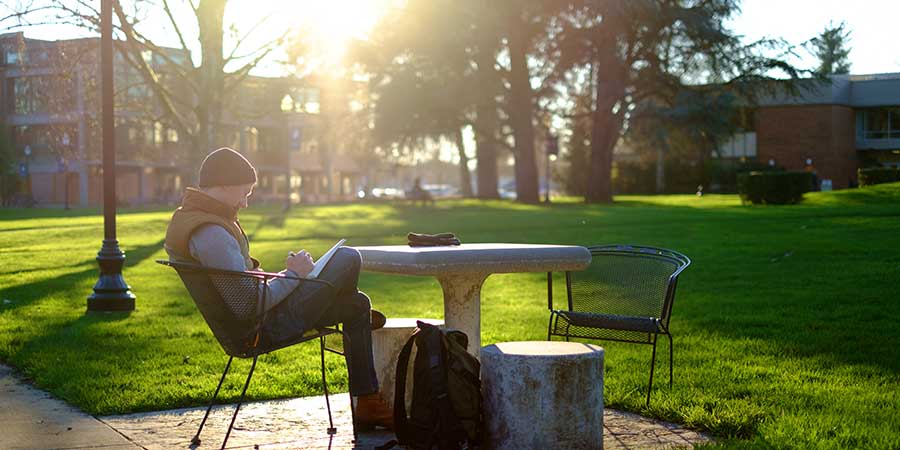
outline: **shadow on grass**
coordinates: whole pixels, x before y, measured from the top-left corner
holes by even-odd
[[[44,327],[45,332],[11,345],[21,346],[10,355],[10,363],[24,371],[23,376],[38,387],[49,391],[69,403],[85,409],[90,414],[107,413],[116,410],[116,406],[101,406],[133,389],[140,390],[139,386],[133,386],[132,377],[123,377],[118,380],[106,379],[108,374],[115,374],[122,370],[143,372],[154,370],[153,359],[142,355],[161,352],[165,345],[158,337],[140,331],[130,312],[103,312],[82,314],[73,320]]]
[[[285,221],[290,211],[281,209],[276,212],[269,214],[265,212],[258,212],[261,216],[261,220],[258,221],[255,227],[251,232],[247,234],[248,239],[253,242],[254,237],[258,235],[260,231],[267,227],[284,228]]]
[[[0,233],[13,233],[29,231],[33,231],[46,230],[47,226],[33,226],[35,227],[12,228],[4,229],[0,230]],[[95,228],[97,225],[90,223],[79,223],[81,224],[55,225],[52,227],[57,230],[61,229],[80,228]]]
[[[795,286],[785,288],[783,292],[768,290],[756,294],[730,298],[726,307],[708,305],[708,301],[718,302],[729,296],[709,286],[691,286],[692,293],[701,294],[705,305],[695,303],[689,307],[676,301],[672,318],[686,322],[693,329],[706,331],[735,341],[754,340],[773,343],[780,359],[831,357],[829,364],[866,366],[878,368],[888,375],[900,374],[900,347],[886,343],[900,342],[900,328],[896,327],[895,318],[900,316],[900,305],[893,297],[883,296],[880,301],[871,299],[877,295],[864,295],[868,300],[862,301],[851,292],[845,296],[817,295],[815,286],[811,283],[808,295],[798,294]],[[683,283],[679,283],[682,297],[687,291]],[[673,326],[673,334],[678,334],[677,326]]]
[[[11,303],[0,304],[0,311],[16,308],[32,304],[50,295],[61,294],[65,296],[72,286],[80,286],[87,278],[97,278],[99,274],[99,269],[96,265],[95,259],[89,259],[76,264],[75,268],[85,267],[84,269],[58,276],[45,277],[37,280],[5,288],[3,294],[5,299],[12,299]],[[132,266],[140,263],[159,251],[165,240],[161,240],[152,244],[136,247],[128,251],[126,255],[126,265]],[[39,268],[25,271],[18,271],[17,274],[46,271],[51,268]],[[85,292],[85,299],[91,293]]]
[[[0,222],[4,221],[49,218],[72,218],[92,216],[102,217],[102,211],[97,209],[73,209],[71,210],[43,208],[0,208]]]

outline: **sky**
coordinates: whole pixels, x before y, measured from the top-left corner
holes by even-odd
[[[851,74],[863,74],[900,72],[900,39],[896,39],[897,19],[900,15],[900,0],[743,0],[742,12],[729,23],[731,29],[744,36],[747,42],[766,37],[780,37],[795,45],[799,45],[820,33],[830,23],[837,25],[842,21],[846,23],[845,29],[851,31],[850,42]],[[802,49],[797,49],[801,57],[793,62],[810,68],[816,65],[816,60]]]
[[[728,22],[729,27],[749,42],[762,38],[781,38],[796,46],[797,56],[792,62],[800,67],[813,68],[817,60],[799,45],[817,35],[829,24],[846,23],[846,27],[851,33],[850,47],[851,73],[858,74],[900,72],[900,41],[894,32],[900,12],[900,0],[859,0],[852,2],[844,0],[743,0],[741,7],[742,11]],[[402,4],[402,0],[230,0],[225,22],[235,22],[242,28],[248,28],[268,12],[278,11],[266,26],[255,32],[255,41],[264,42],[274,33],[288,26],[303,30],[306,35],[332,44],[328,53],[336,58],[340,56],[342,44],[352,38],[365,38],[378,18],[388,9]],[[61,39],[85,34],[74,30],[57,27],[44,27],[26,30],[27,36],[44,39]],[[159,27],[161,39],[170,39],[174,36],[162,23]],[[0,11],[4,4],[15,4],[0,0]],[[178,45],[176,40],[168,45]]]

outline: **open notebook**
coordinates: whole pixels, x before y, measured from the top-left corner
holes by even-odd
[[[308,278],[317,278],[321,273],[330,260],[339,248],[343,246],[347,239],[341,239],[330,249],[321,257],[316,261],[312,270],[308,275]]]

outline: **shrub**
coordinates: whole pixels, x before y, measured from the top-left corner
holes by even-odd
[[[900,181],[900,171],[895,168],[888,168],[879,167],[875,168],[862,168],[858,169],[858,178],[860,186],[865,186],[878,184],[895,182]]]
[[[739,174],[755,171],[765,172],[768,171],[780,171],[784,170],[783,168],[769,165],[764,162],[751,159],[743,160],[711,159],[707,163],[707,171],[709,174],[709,185],[708,192],[734,193],[738,192],[737,181]]]
[[[750,202],[754,204],[792,204],[800,202],[803,198],[803,194],[811,189],[813,181],[813,173],[800,171],[777,171],[761,172],[755,171],[738,175],[738,189],[742,202]]]
[[[614,193],[619,194],[648,194],[657,193],[656,186],[656,162],[616,161],[614,165],[612,176],[612,182]],[[708,185],[704,175],[703,166],[695,161],[670,159],[666,160],[664,169],[665,181],[663,193],[695,193],[698,185]]]

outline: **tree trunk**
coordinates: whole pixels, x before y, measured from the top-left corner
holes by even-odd
[[[659,143],[657,143],[656,150],[656,191],[659,195],[665,191],[665,154],[662,145]]]
[[[612,203],[612,187],[611,172],[613,151],[620,135],[624,112],[620,109],[613,113],[614,106],[624,97],[626,70],[622,68],[618,57],[614,39],[607,39],[608,44],[598,49],[600,56],[597,66],[599,72],[596,76],[595,107],[592,115],[590,169],[585,197],[586,203]]]
[[[196,145],[191,160],[195,173],[199,167],[199,162],[213,149],[218,123],[222,113],[222,101],[221,94],[224,90],[224,56],[223,52],[224,18],[226,0],[200,0],[197,10],[197,16],[199,36],[201,47],[202,60],[198,70],[200,77],[199,84],[201,89],[199,102],[196,108],[198,124],[198,130],[196,138]]]
[[[475,134],[477,167],[476,167],[478,198],[483,199],[499,199],[498,184],[497,145],[495,141],[499,122],[497,114],[497,106],[493,88],[496,84],[494,67],[495,57],[494,52],[481,47],[478,52],[477,68],[480,87],[488,90],[482,94],[476,106]]]
[[[468,167],[469,159],[465,151],[462,130],[461,127],[456,133],[455,139],[460,159],[459,163],[460,171],[460,182],[462,194],[464,198],[470,198],[474,197],[471,179],[471,174]]]
[[[498,180],[497,146],[495,132],[498,123],[495,107],[483,108],[479,105],[477,122],[477,128],[475,132],[477,165],[476,169],[477,181],[477,196],[481,199],[499,199]]]
[[[508,111],[513,129],[515,144],[515,167],[517,200],[526,203],[538,203],[538,176],[535,156],[532,91],[527,63],[528,38],[525,34],[527,27],[522,23],[521,10],[514,9],[511,15],[508,40],[511,71],[510,72],[510,111]]]

